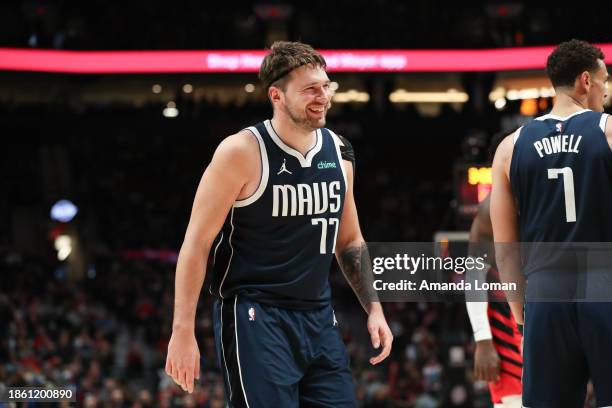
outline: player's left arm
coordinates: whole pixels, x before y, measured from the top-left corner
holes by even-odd
[[[347,188],[342,217],[340,222],[335,251],[338,262],[343,273],[368,315],[368,330],[370,334],[373,347],[377,349],[382,345],[383,349],[380,354],[370,359],[370,364],[377,364],[385,359],[390,354],[393,338],[391,331],[386,321],[381,304],[373,287],[372,268],[365,241],[361,232],[353,192],[354,168],[354,156],[347,140],[340,138],[344,145],[342,150],[343,162],[347,179]]]
[[[517,324],[523,324],[524,289],[526,284],[525,278],[522,273],[520,261],[520,249],[518,223],[518,213],[509,178],[509,171],[514,145],[513,136],[511,135],[505,138],[498,148],[494,158],[492,171],[493,181],[490,209],[495,245],[495,257],[502,282],[516,284],[516,290],[504,290]]]

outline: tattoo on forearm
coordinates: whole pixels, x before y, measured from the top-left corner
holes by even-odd
[[[369,253],[365,244],[347,247],[341,254],[340,259],[340,267],[348,282],[357,296],[363,307],[367,310],[370,302],[378,302],[379,300],[376,292],[373,287],[372,266]]]

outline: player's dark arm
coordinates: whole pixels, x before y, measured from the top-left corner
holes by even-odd
[[[476,293],[471,293],[466,299],[466,306],[476,345],[474,356],[474,375],[477,380],[490,381],[496,381],[499,377],[501,361],[493,343],[491,329],[488,316],[488,294],[483,290]],[[479,204],[477,212],[470,229],[468,254],[473,257],[481,257],[489,261],[489,257],[494,256],[491,250],[493,237],[490,215],[490,194]],[[485,264],[485,268],[470,268],[466,273],[466,280],[473,283],[471,287],[475,287],[474,281],[485,282],[489,266]]]
[[[488,268],[494,261],[494,252],[492,249],[493,234],[490,217],[490,194],[478,205],[478,209],[471,226],[469,235],[468,256],[476,258],[483,258],[487,264],[485,268],[473,268],[468,270],[466,274],[466,280],[473,283],[477,280],[481,282],[485,281]],[[480,301],[487,302],[486,292],[482,298],[468,300]],[[476,296],[479,294],[473,294]]]
[[[509,177],[509,170],[514,144],[512,136],[508,136],[499,146],[494,159],[492,172],[493,178],[493,187],[491,195],[491,216],[495,245],[496,261],[502,283],[516,283],[516,290],[506,290],[505,293],[517,323],[523,324],[523,306],[524,302],[525,278],[521,270],[518,224],[518,214],[515,199],[511,187]]]
[[[492,245],[492,231],[489,208],[490,204],[490,196],[487,196],[479,205],[471,226],[469,236],[468,255],[471,257],[484,259],[486,263],[485,268],[472,268],[467,270],[466,275],[466,281],[471,282],[473,288],[476,281],[483,282],[486,280],[486,275],[489,268],[489,263],[494,260],[489,258],[493,256]],[[470,293],[469,298],[465,301],[470,302],[485,303],[478,306],[485,309],[488,302],[487,293],[482,291],[475,293]]]

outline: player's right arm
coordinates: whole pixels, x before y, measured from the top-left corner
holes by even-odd
[[[253,183],[253,173],[260,179],[256,169],[260,167],[258,145],[254,137],[247,130],[228,137],[219,145],[210,163],[203,174],[196,193],[188,226],[179,254],[176,268],[174,314],[172,333],[168,348],[166,371],[184,391],[193,392],[194,378],[199,378],[199,352],[195,336],[195,315],[200,292],[205,276],[206,263],[213,242],[222,227],[226,217],[234,202],[249,194]]]
[[[523,324],[523,313],[525,278],[522,272],[520,263],[518,215],[515,198],[512,191],[509,175],[510,164],[514,147],[513,134],[503,140],[497,150],[493,162],[492,174],[493,178],[493,186],[491,196],[491,218],[495,245],[496,261],[502,283],[516,283],[516,290],[505,290],[507,299],[516,321],[519,324]]]

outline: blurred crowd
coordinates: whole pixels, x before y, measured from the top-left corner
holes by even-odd
[[[48,262],[12,254],[4,254],[1,260],[2,282],[0,298],[0,383],[9,386],[76,386],[78,405],[88,407],[224,407],[221,372],[216,360],[211,314],[212,297],[204,289],[197,314],[196,335],[202,357],[202,376],[193,394],[188,395],[178,388],[164,372],[165,354],[171,330],[174,264],[125,256],[99,257],[90,263],[86,276],[76,280],[69,278],[61,264],[51,267]],[[472,346],[464,308],[455,304],[386,304],[386,310],[395,338],[393,354],[384,364],[373,368],[367,361],[375,352],[368,343],[364,314],[339,272],[334,269],[332,276],[335,309],[351,358],[357,396],[362,407],[486,407],[486,391],[480,383],[474,386],[470,373]]]

